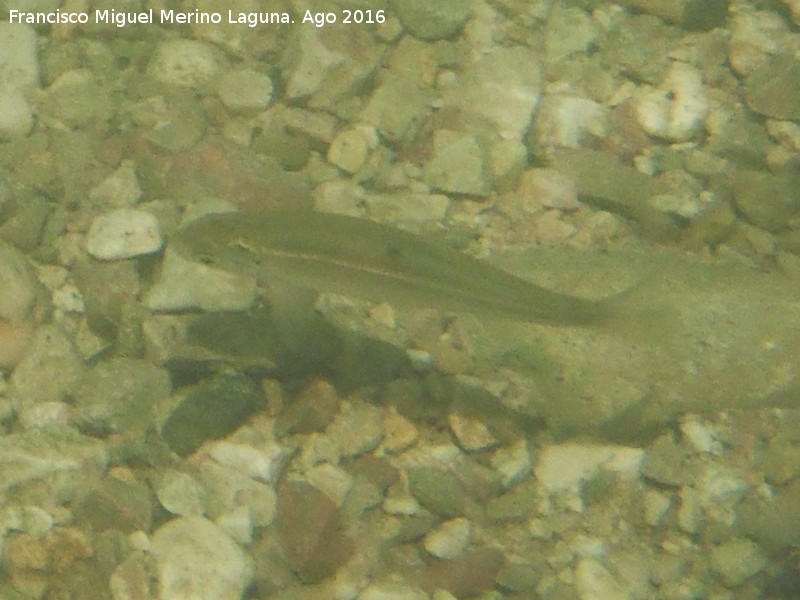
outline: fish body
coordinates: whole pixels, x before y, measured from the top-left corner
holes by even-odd
[[[466,255],[440,242],[371,221],[347,216],[301,211],[277,211],[251,215],[233,213],[210,215],[193,222],[173,236],[171,244],[182,256],[216,268],[261,279],[282,280],[312,289],[401,306],[424,307],[525,321],[562,325],[588,326],[603,321],[611,312],[611,299],[591,300],[552,291]]]

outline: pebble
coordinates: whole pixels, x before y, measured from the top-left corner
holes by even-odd
[[[12,246],[0,241],[0,314],[0,366],[16,364],[24,355],[34,333],[35,325],[35,312],[40,299],[40,286],[32,268],[23,255]]]
[[[37,37],[34,29],[26,25],[6,22],[0,22],[0,71],[3,75],[1,86],[2,92],[13,91],[25,92],[39,85],[39,62],[37,54]]]
[[[500,47],[479,54],[475,60],[463,66],[463,74],[456,84],[445,87],[443,91],[445,104],[459,108],[468,114],[476,114],[486,119],[501,138],[509,140],[522,140],[530,125],[534,112],[541,98],[543,84],[542,67],[536,54],[533,50],[519,46],[505,48]]]
[[[428,600],[429,596],[423,590],[399,583],[389,582],[384,583],[373,583],[366,587],[358,596],[357,600]]]
[[[163,239],[158,221],[154,215],[146,211],[135,209],[118,209],[111,212],[98,216],[92,223],[87,234],[86,247],[90,255],[101,260],[113,260],[124,259],[154,253],[161,249],[163,243]]]
[[[171,395],[172,386],[169,373],[147,361],[123,357],[117,357],[107,361],[98,363],[85,373],[77,387],[71,394],[75,409],[74,421],[85,430],[104,433],[141,432],[150,424],[150,413],[154,405]]]
[[[239,600],[252,579],[254,571],[252,561],[223,529],[207,519],[197,516],[189,516],[171,520],[156,530],[152,540],[152,554],[156,562],[161,598],[172,600],[204,600],[211,597],[217,600]]]
[[[270,443],[256,447],[224,440],[213,443],[208,450],[210,456],[218,463],[235,469],[247,476],[256,480],[269,483],[273,483],[277,481],[289,457],[289,450],[275,443]]]
[[[227,72],[220,78],[218,86],[218,94],[222,103],[230,110],[241,113],[250,113],[266,109],[272,101],[273,91],[273,85],[269,76],[250,69],[242,69]]]
[[[734,538],[712,548],[710,554],[712,568],[726,586],[731,587],[739,586],[751,577],[763,570],[768,565],[768,558],[758,545],[746,538]]]
[[[191,309],[198,309],[211,311],[242,310],[251,306],[258,295],[258,289],[254,279],[211,268],[203,264],[189,261],[167,248],[161,264],[161,268],[152,286],[144,296],[144,305],[152,311],[179,311]]]
[[[559,209],[564,211],[575,210],[581,207],[582,203],[578,200],[578,189],[572,179],[559,171],[551,168],[533,168],[523,173],[519,180],[516,192],[522,210],[530,214],[541,213],[542,207]]]
[[[528,444],[526,440],[522,439],[502,448],[498,449],[492,457],[490,462],[492,466],[501,476],[501,482],[503,487],[507,489],[517,484],[530,473],[532,464],[532,459]]]
[[[16,410],[21,414],[36,409],[37,405],[64,401],[84,375],[85,367],[70,339],[58,325],[50,324],[38,328],[33,335],[29,346],[23,358],[16,366],[11,376],[8,397],[14,402]]]
[[[443,194],[404,192],[369,194],[364,198],[363,203],[371,217],[381,222],[407,227],[416,226],[428,226],[432,223],[439,223],[445,218],[451,203],[448,197]]]
[[[800,64],[795,56],[787,53],[774,57],[748,76],[745,83],[744,92],[745,99],[749,107],[756,112],[768,117],[784,120],[795,120],[800,119]]]
[[[655,137],[671,141],[687,141],[702,132],[705,119],[710,109],[710,103],[705,90],[702,74],[696,67],[686,63],[676,61],[671,64],[659,86],[655,88],[642,87],[637,104],[637,114],[638,122],[647,133]]]
[[[202,516],[205,512],[205,506],[204,499],[206,492],[196,478],[188,473],[173,470],[169,470],[160,474],[154,490],[157,498],[162,507],[174,515],[181,516]]]
[[[485,161],[485,153],[478,139],[471,135],[456,131],[444,129],[434,131],[432,156],[425,168],[424,181],[433,187],[444,192],[482,196],[488,195],[490,189],[489,169]]]
[[[0,139],[5,141],[25,137],[32,129],[34,122],[33,112],[29,104],[22,93],[16,90],[0,89]]]
[[[395,143],[411,139],[417,132],[430,110],[430,91],[406,77],[395,77],[386,79],[374,90],[363,112],[362,117],[366,122],[374,125],[381,135],[389,141]]]
[[[460,447],[467,451],[481,450],[495,446],[499,443],[482,420],[462,415],[454,412],[448,415],[448,424]]]
[[[202,89],[219,73],[223,66],[220,56],[213,46],[202,42],[184,39],[174,39],[162,43],[157,47],[148,68],[150,75],[157,80],[166,84],[197,89]]]
[[[54,426],[44,429],[35,429],[20,433],[7,434],[0,439],[0,462],[2,474],[0,478],[0,491],[7,497],[20,494],[26,490],[39,492],[29,496],[30,500],[44,510],[51,510],[69,498],[74,500],[86,490],[106,470],[109,460],[108,451],[101,441],[81,434],[69,427]]]
[[[404,27],[415,37],[425,40],[437,40],[453,36],[459,31],[469,18],[471,14],[471,3],[467,0],[445,0],[435,3],[427,2],[423,0],[398,0],[393,3],[393,8]]]
[[[358,126],[351,129],[346,129],[338,133],[328,149],[327,158],[329,162],[347,173],[353,174],[360,170],[366,163],[370,153],[378,144],[377,133],[374,128],[366,126]]]
[[[582,511],[584,507],[580,496],[581,484],[590,479],[602,469],[616,473],[627,479],[638,477],[645,454],[641,449],[622,446],[569,443],[565,444],[547,446],[541,449],[534,470],[537,480],[549,493],[561,495],[572,510]]]
[[[133,162],[125,159],[118,168],[90,191],[89,197],[92,202],[105,207],[116,208],[131,207],[137,203],[143,195]]]
[[[580,600],[632,600],[633,596],[600,562],[594,559],[588,558],[580,561],[575,570],[575,585]]]
[[[443,522],[432,531],[425,536],[423,544],[427,552],[436,557],[443,559],[452,559],[461,555],[469,543],[471,536],[471,524],[466,518],[460,517]]]
[[[578,148],[587,141],[593,138],[604,138],[609,128],[610,110],[590,98],[563,94],[553,94],[544,97],[537,110],[537,115],[533,128],[533,138],[537,147],[561,147]]]

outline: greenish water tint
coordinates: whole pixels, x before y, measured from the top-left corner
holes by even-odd
[[[386,301],[398,306],[423,307],[556,325],[590,326],[602,322],[613,314],[615,297],[593,300],[552,291],[459,252],[442,243],[371,221],[346,216],[298,211],[280,211],[251,215],[232,213],[207,216],[192,223],[178,233],[170,243],[185,257],[220,269],[261,278],[286,281],[291,284],[379,302]]]

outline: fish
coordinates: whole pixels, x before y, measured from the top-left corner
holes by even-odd
[[[399,308],[431,308],[454,313],[466,313],[549,325],[586,327],[601,323],[615,313],[615,295],[598,299],[575,296],[548,289],[458,251],[440,240],[432,239],[370,220],[343,215],[299,210],[279,210],[255,214],[229,213],[208,215],[191,222],[172,236],[169,246],[183,257],[224,271],[271,281],[284,281],[289,284],[376,302],[386,302]]]

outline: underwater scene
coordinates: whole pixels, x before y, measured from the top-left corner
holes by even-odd
[[[0,0],[0,600],[795,600],[800,597],[800,1],[778,0]]]

